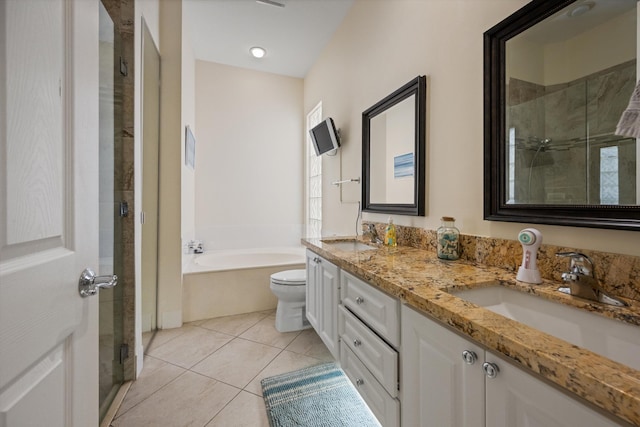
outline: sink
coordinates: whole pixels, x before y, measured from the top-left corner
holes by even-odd
[[[601,316],[579,309],[516,290],[500,286],[482,288],[452,292],[453,295],[558,338],[640,371],[640,327],[628,324]]]
[[[340,250],[347,251],[360,251],[373,250],[377,249],[377,247],[369,245],[360,241],[353,239],[349,240],[321,240],[323,243],[328,244]]]

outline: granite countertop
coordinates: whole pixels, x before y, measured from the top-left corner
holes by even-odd
[[[640,334],[640,302],[628,300],[630,307],[613,307],[563,294],[557,291],[559,283],[544,280],[542,284],[532,285],[516,281],[514,273],[500,268],[484,266],[464,261],[445,261],[438,259],[433,252],[406,246],[391,248],[383,247],[373,250],[341,250],[327,243],[330,239],[302,239],[302,244],[345,270],[358,276],[378,288],[398,298],[404,303],[459,331],[486,348],[509,359],[512,363],[535,373],[631,424],[640,426],[640,371],[616,362],[461,299],[448,292],[497,285],[504,286],[585,310],[639,327]],[[348,238],[333,238],[338,241]]]

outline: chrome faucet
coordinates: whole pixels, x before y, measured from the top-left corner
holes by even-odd
[[[366,228],[363,234],[364,237],[369,236],[371,240],[370,241],[377,244],[382,243],[382,239],[380,239],[375,228],[374,224],[370,223],[366,223]]]
[[[202,242],[201,242],[197,240],[190,240],[187,244],[188,253],[191,254],[200,254],[204,252],[203,246]]]
[[[619,299],[607,295],[600,286],[598,281],[595,276],[593,263],[587,255],[576,252],[561,252],[556,254],[557,257],[570,257],[569,272],[562,272],[562,278],[564,282],[569,284],[569,287],[562,287],[558,289],[561,292],[589,300],[596,301],[606,304],[618,306],[627,306],[627,303]]]

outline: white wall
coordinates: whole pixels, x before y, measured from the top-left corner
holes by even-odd
[[[141,95],[142,81],[141,71],[142,57],[142,20],[144,20],[157,46],[160,50],[159,27],[159,0],[135,0],[134,46],[135,54],[135,63],[134,70],[135,74],[134,109],[134,135],[142,135],[141,121],[142,111]],[[141,299],[142,291],[141,287],[142,279],[141,265],[142,255],[142,230],[141,226],[135,226],[135,246],[135,335],[137,345],[135,351],[137,376],[142,371],[144,353],[142,345],[142,312]],[[134,166],[135,176],[134,180],[135,196],[134,210],[136,219],[140,218],[142,202],[142,154],[141,150],[142,142],[141,138],[137,137],[134,144]]]
[[[196,238],[195,233],[195,170],[185,165],[184,134],[185,127],[189,126],[193,134],[197,135],[195,111],[195,59],[188,29],[188,24],[183,23],[182,42],[182,115],[183,143],[181,153],[182,177],[182,188],[181,199],[182,215],[181,213],[182,222],[181,226],[182,232],[182,244]]]
[[[525,0],[472,1],[468,0],[357,0],[319,59],[305,78],[304,95],[304,112],[308,112],[322,99],[324,115],[333,117],[345,137],[340,156],[323,158],[323,234],[352,235],[358,206],[351,202],[359,200],[360,186],[345,187],[342,193],[330,184],[333,179],[360,176],[360,158],[361,112],[418,75],[427,75],[427,211],[425,217],[394,216],[396,224],[436,229],[443,215],[454,216],[461,231],[468,234],[513,239],[526,224],[483,221],[483,33],[529,1]],[[546,243],[635,255],[640,255],[638,232],[537,225],[542,232]],[[363,213],[364,220],[386,222],[386,215]]]
[[[564,83],[631,60],[636,59],[636,44],[628,35],[636,32],[636,9],[630,11],[591,29],[567,41],[544,45],[545,85],[551,85],[559,83]]]
[[[409,153],[415,153],[414,143],[415,141],[415,97],[412,97],[394,106],[385,113],[387,122],[386,153],[385,158],[387,162],[384,177],[387,181],[386,185],[387,193],[385,199],[387,203],[412,203],[414,195],[414,176],[409,176],[396,178],[394,175],[395,171],[395,157]]]
[[[205,249],[298,245],[301,236],[303,201],[303,83],[301,79],[254,71],[197,60],[196,65],[196,121],[195,226],[197,239],[204,241]]]
[[[160,37],[161,75],[159,184],[158,281],[158,301],[157,322],[160,329],[174,328],[182,325],[182,265],[181,230],[182,218],[181,197],[184,130],[182,118],[182,6],[181,1],[161,1],[160,6]]]

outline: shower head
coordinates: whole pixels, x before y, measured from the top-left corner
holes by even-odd
[[[538,144],[539,148],[544,148],[548,146],[552,141],[552,140],[553,139],[549,138],[538,139]]]

